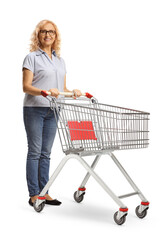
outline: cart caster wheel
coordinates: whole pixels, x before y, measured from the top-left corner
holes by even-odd
[[[140,214],[139,211],[140,205],[136,207],[135,212],[138,217],[142,219],[143,218],[147,215],[147,212],[148,208],[144,209]]]
[[[77,196],[77,190],[74,194],[74,200],[78,203],[82,202],[84,197],[85,192],[83,193],[78,197]]]
[[[43,209],[45,205],[45,202],[42,202],[37,208],[36,204],[36,200],[33,205],[35,211],[37,212],[41,212]]]
[[[125,224],[124,223],[126,220],[126,216],[127,214],[122,216],[120,219],[117,219],[118,211],[114,214],[114,221],[119,225]]]

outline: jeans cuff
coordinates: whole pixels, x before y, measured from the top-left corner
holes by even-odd
[[[28,196],[32,197],[36,195],[39,195],[39,192],[36,192],[32,193],[34,192],[28,194],[30,195]]]

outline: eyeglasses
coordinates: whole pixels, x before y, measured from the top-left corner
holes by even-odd
[[[45,30],[40,30],[40,33],[43,35],[47,35],[48,32],[50,36],[54,36],[56,33],[56,31],[50,30],[49,31]]]

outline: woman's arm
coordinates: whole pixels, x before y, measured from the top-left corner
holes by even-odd
[[[23,68],[23,90],[24,92],[29,94],[32,95],[36,96],[41,95],[41,93],[42,89],[38,89],[38,88],[32,86],[33,76],[33,75],[32,71],[29,70],[25,68]]]
[[[36,96],[40,96],[41,94],[42,89],[37,88],[32,86],[33,76],[33,75],[32,71],[29,70],[25,68],[23,68],[23,90],[24,92],[29,94],[32,95]],[[54,88],[46,91],[50,91],[52,96],[53,96],[57,97],[59,94],[59,93],[58,89]]]

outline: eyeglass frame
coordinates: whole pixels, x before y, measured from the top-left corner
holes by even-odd
[[[40,30],[39,32],[43,35],[47,35],[48,32],[50,36],[52,36],[56,35],[56,31],[50,30],[49,31],[45,30]],[[45,32],[42,32],[43,31]]]

